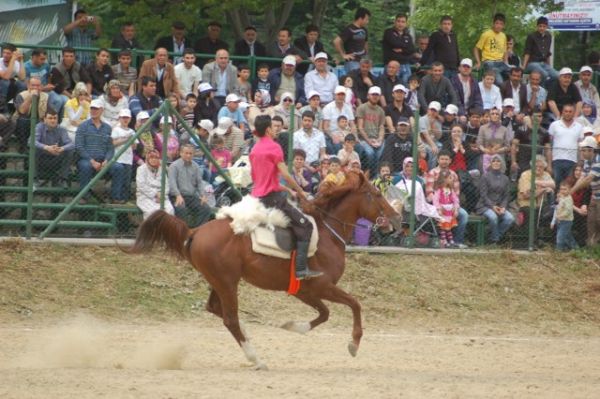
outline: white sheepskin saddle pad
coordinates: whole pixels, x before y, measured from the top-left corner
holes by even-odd
[[[250,234],[252,243],[252,247],[254,252],[270,256],[287,259],[291,259],[291,251],[281,248],[276,241],[276,231],[280,229],[286,229],[289,224],[289,220],[283,212],[277,209],[265,207],[257,198],[247,195],[240,201],[230,206],[221,208],[215,218],[220,219],[230,218],[232,221],[230,224],[234,234]],[[313,256],[317,249],[318,235],[317,227],[313,217],[306,215],[313,225],[313,231],[310,242],[308,257]]]

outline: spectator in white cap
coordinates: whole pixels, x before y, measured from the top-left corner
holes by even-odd
[[[398,120],[402,117],[407,118],[412,125],[414,122],[413,113],[411,108],[404,102],[409,91],[403,84],[396,84],[392,90],[392,101],[384,109],[386,117],[386,127],[388,133],[394,133],[397,129]]]
[[[274,68],[269,73],[268,80],[270,84],[270,94],[272,104],[276,104],[281,101],[281,97],[284,92],[292,93],[298,104],[298,108],[306,102],[304,87],[304,80],[301,74],[296,71],[297,59],[293,56],[289,55],[284,57],[280,68]]]
[[[477,81],[471,75],[473,63],[471,59],[465,58],[460,61],[460,64],[458,70],[459,73],[451,77],[450,80],[457,94],[458,100],[458,113],[463,124],[466,123],[466,119],[470,109],[483,109],[483,103],[480,89]]]
[[[314,113],[314,118],[313,127],[319,130],[323,131],[323,117],[321,105],[321,96],[319,92],[315,90],[307,91],[307,96],[308,104],[299,110],[300,116],[306,111],[310,111]]]
[[[118,191],[120,198],[113,198],[116,203],[124,203],[129,199],[131,182],[131,176],[133,161],[133,149],[137,141],[135,140],[128,146],[114,164],[114,166],[123,177],[120,181],[122,186]],[[115,153],[116,155],[135,134],[135,131],[128,126],[131,120],[131,111],[128,109],[123,109],[119,111],[118,118],[119,122],[117,126],[113,127],[111,134],[112,142],[115,148]]]
[[[232,119],[235,124],[240,130],[245,131],[248,127],[248,122],[244,116],[243,112],[240,108],[240,104],[241,100],[236,94],[232,93],[227,96],[225,100],[225,104],[219,111],[217,117],[219,119],[223,117],[228,117]]]
[[[217,115],[220,108],[218,103],[214,98],[215,89],[208,83],[201,83],[198,87],[199,95],[198,93],[197,103],[196,107],[194,111],[196,120],[207,119],[211,120],[215,125],[217,121]]]
[[[420,138],[427,146],[425,147],[427,155],[427,159],[429,167],[432,168],[437,164],[437,154],[441,146],[442,130],[440,111],[441,111],[441,105],[438,101],[433,101],[428,104],[426,116],[425,115],[419,119],[419,130]]]
[[[314,58],[314,64],[315,68],[307,73],[304,78],[304,90],[306,94],[315,90],[319,94],[321,103],[326,104],[333,101],[335,88],[338,86],[338,80],[335,74],[329,70],[327,63],[328,57],[325,52],[318,52]]]
[[[561,116],[562,110],[565,105],[570,104],[574,105],[575,109],[575,117],[577,117],[581,114],[582,102],[582,98],[578,89],[572,81],[573,72],[570,68],[564,67],[559,72],[559,79],[551,85],[548,95],[548,106],[555,119],[559,119]]]
[[[450,134],[451,130],[453,126],[457,125],[461,125],[462,129],[465,125],[460,123],[458,117],[458,107],[453,104],[448,104],[445,108],[443,113],[442,130],[442,136],[439,140],[443,147],[447,145],[451,141]]]
[[[294,44],[295,48],[304,53],[309,61],[313,61],[316,59],[316,55],[325,51],[323,43],[319,40],[320,32],[319,27],[313,24],[308,24],[305,29],[305,35],[294,40]],[[298,71],[304,76],[309,69],[309,64],[299,65]]]
[[[526,85],[522,83],[523,71],[520,67],[511,67],[509,75],[509,79],[502,84],[500,88],[501,95],[503,99],[512,99],[515,114],[520,116],[521,120],[524,115],[529,113],[527,98],[527,90]]]
[[[594,104],[597,111],[600,107],[600,97],[597,89],[592,83],[593,71],[591,67],[587,65],[582,66],[579,72],[579,80],[574,83],[578,89],[584,103],[586,102]]]
[[[274,115],[279,116],[283,119],[284,123],[284,130],[296,130],[299,128],[301,121],[301,115],[294,104],[294,99],[293,95],[289,92],[285,92],[281,94],[279,104],[274,107]],[[294,118],[293,125],[290,121],[292,113],[294,114]]]
[[[217,126],[214,130],[214,134],[218,135],[223,137],[225,147],[231,152],[233,161],[234,162],[238,159],[241,154],[241,150],[244,144],[244,133],[237,127],[235,125],[232,119],[228,117],[221,117]]]
[[[356,112],[357,128],[361,145],[365,153],[367,163],[362,166],[368,167],[371,172],[371,176],[376,176],[378,169],[378,163],[384,148],[385,120],[385,113],[379,104],[381,93],[381,89],[376,86],[372,86],[368,91],[368,101],[357,108]]]
[[[386,65],[384,73],[380,75],[378,79],[377,84],[381,89],[382,93],[380,100],[380,105],[385,108],[389,104],[393,101],[393,88],[397,85],[403,83],[398,76],[398,73],[400,69],[400,63],[395,60],[390,60]]]
[[[594,246],[600,242],[600,160],[596,157],[593,161],[586,175],[578,180],[576,184],[571,189],[571,194],[575,193],[580,190],[589,186],[591,189],[591,198],[587,210],[587,246]],[[588,157],[593,158],[593,153],[597,148],[597,144],[593,137],[587,137],[580,144],[581,149],[584,150],[589,154]]]
[[[599,162],[598,158],[595,153],[598,147],[598,144],[595,138],[591,136],[585,136],[583,140],[579,144],[580,158],[583,162],[582,172],[583,172],[584,177],[590,173],[592,166],[594,162]],[[583,128],[583,134],[586,135],[591,129],[589,128]]]
[[[343,86],[337,86],[334,92],[335,94],[335,100],[323,107],[323,131],[326,135],[327,149],[328,154],[336,154],[342,146],[334,145],[332,137],[339,131],[337,123],[339,117],[343,115],[347,118],[351,133],[356,133],[356,129],[354,113],[352,107],[345,101],[346,95],[346,88]]]
[[[457,105],[459,102],[456,92],[449,79],[444,76],[444,65],[437,61],[431,64],[431,73],[423,78],[420,85],[418,93],[421,109],[426,109],[429,103],[433,101],[439,102],[442,105],[452,104]]]

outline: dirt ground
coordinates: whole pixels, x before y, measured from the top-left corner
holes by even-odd
[[[14,323],[0,327],[0,397],[5,399],[50,398],[279,398],[283,397],[322,398],[437,398],[591,398],[600,396],[600,337],[542,337],[438,334],[404,329],[366,331],[358,356],[353,359],[345,349],[350,330],[319,328],[303,336],[272,327],[250,323],[247,327],[258,354],[269,367],[268,371],[253,370],[233,340],[216,319],[207,316],[196,322],[181,322],[133,324],[103,322],[86,315],[65,320],[40,323]]]

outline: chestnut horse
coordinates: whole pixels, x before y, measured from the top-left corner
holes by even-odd
[[[238,318],[238,286],[241,278],[261,289],[287,291],[290,275],[290,260],[261,255],[253,252],[249,234],[235,235],[230,226],[230,219],[214,220],[191,231],[183,221],[162,211],[157,211],[141,224],[134,244],[129,250],[130,254],[150,251],[155,244],[165,243],[166,248],[178,256],[187,259],[204,277],[212,288],[206,307],[208,311],[222,318],[224,323],[243,350],[246,357],[258,369],[266,369],[265,365],[258,359]],[[282,327],[293,332],[305,333],[328,320],[329,310],[322,300],[345,304],[351,308],[353,315],[352,340],[347,347],[352,356],[356,355],[362,335],[361,309],[358,301],[336,285],[344,272],[345,264],[345,244],[350,240],[356,220],[361,217],[376,223],[383,218],[389,218],[393,225],[399,227],[400,217],[377,189],[370,184],[361,172],[349,172],[346,183],[320,195],[314,202],[307,205],[311,209],[306,211],[315,217],[319,233],[318,250],[309,260],[310,269],[323,271],[323,276],[304,281],[295,297],[317,310],[318,316],[310,322],[287,321]]]

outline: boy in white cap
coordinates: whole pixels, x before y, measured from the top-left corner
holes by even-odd
[[[228,117],[220,117],[218,123],[217,128],[214,129],[214,133],[223,137],[225,143],[225,147],[232,153],[232,159],[234,163],[237,160],[241,154],[241,150],[244,144],[244,135],[242,131],[234,125],[234,123],[232,119]]]
[[[244,131],[249,128],[248,123],[240,107],[241,98],[232,92],[231,94],[227,95],[225,99],[225,104],[219,111],[217,118],[227,117],[233,120],[235,124],[240,130]]]
[[[384,148],[385,118],[385,113],[379,105],[381,90],[378,86],[372,86],[368,91],[368,99],[367,103],[361,105],[356,109],[357,128],[359,135],[361,145],[365,153],[367,160],[367,165],[371,171],[371,175],[376,176],[378,169],[378,162]]]
[[[131,173],[133,161],[133,148],[138,140],[136,140],[124,151],[114,164],[117,169],[119,169],[123,176],[122,182],[122,187],[118,190],[119,198],[113,198],[115,203],[124,203],[129,199],[131,180]],[[112,130],[111,134],[112,142],[115,148],[115,154],[118,153],[128,140],[135,135],[135,131],[128,127],[131,119],[131,111],[128,109],[123,109],[119,111],[118,124]]]

